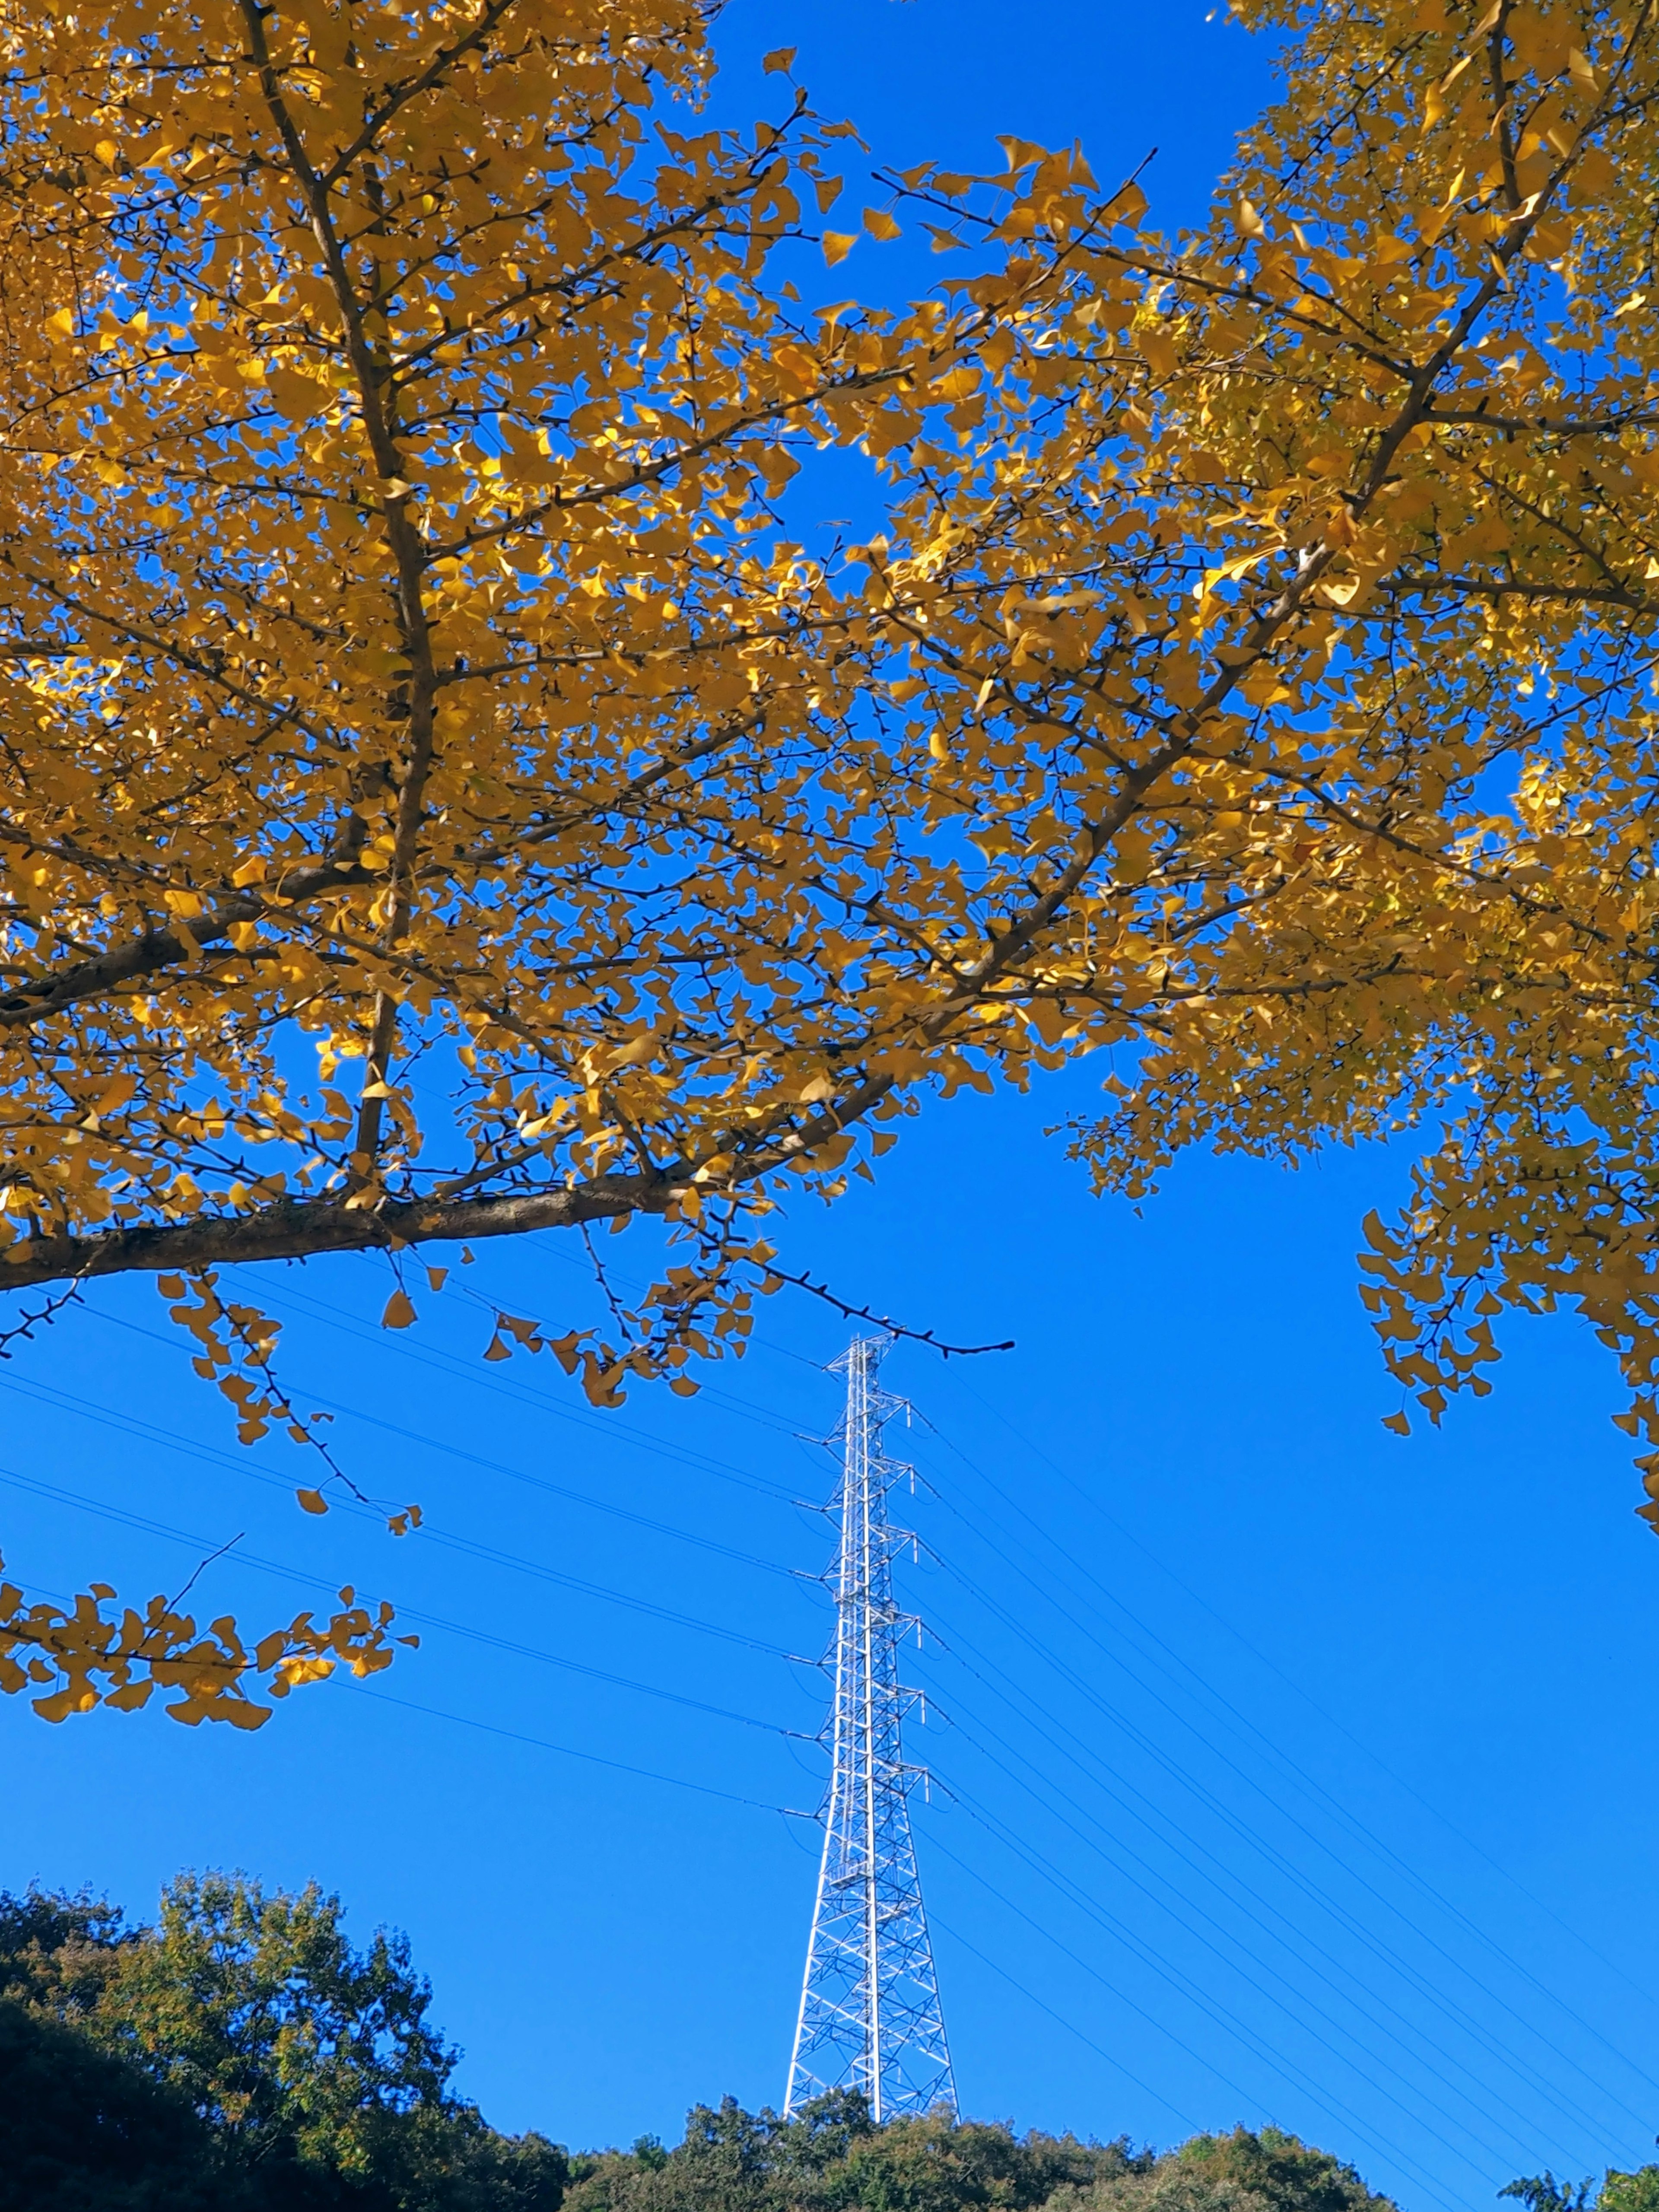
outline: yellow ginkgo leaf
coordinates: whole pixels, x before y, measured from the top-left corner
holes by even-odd
[[[313,1488],[300,1488],[295,1493],[298,1501],[303,1510],[311,1514],[319,1515],[325,1514],[329,1510],[327,1502],[319,1490]]]
[[[1658,1438],[1659,1053],[1653,1033],[1652,648],[1659,634],[1659,331],[1647,267],[1659,58],[1643,9],[1601,0],[1403,0],[1285,9],[1288,76],[1189,240],[1148,230],[1139,185],[1101,191],[1079,149],[1006,138],[995,174],[866,165],[850,124],[680,132],[714,66],[707,8],[309,5],[267,14],[268,64],[191,0],[12,9],[0,111],[17,189],[3,191],[6,731],[0,753],[0,1338],[106,1273],[158,1272],[187,1352],[251,1444],[278,1426],[343,1484],[244,1284],[249,1259],[465,1249],[483,1237],[595,1237],[647,1220],[659,1281],[609,1273],[591,1330],[501,1317],[483,1357],[546,1348],[606,1406],[742,1344],[775,1227],[877,1159],[887,1124],[1100,1054],[1120,1071],[1070,1139],[1100,1185],[1139,1200],[1187,1142],[1291,1158],[1439,1123],[1404,1213],[1370,1239],[1363,1292],[1411,1419],[1484,1389],[1500,1317],[1468,1300],[1490,1280],[1505,1310],[1577,1303],[1625,1373],[1633,1437]],[[925,221],[962,268],[904,301],[811,297],[798,242],[845,200],[822,168],[846,137],[887,204],[822,240],[827,264]],[[387,1639],[353,1622],[216,1644],[185,1709],[385,1663]],[[148,1666],[62,1621],[33,1643],[0,1603],[0,1691],[137,1702]],[[270,159],[274,67],[287,90],[288,155]],[[326,184],[296,221],[300,163]],[[1515,774],[1481,772],[1496,731]]]
[[[400,1285],[391,1297],[382,1315],[381,1326],[392,1329],[401,1329],[410,1326],[416,1319],[416,1310],[404,1290]]]
[[[281,413],[290,421],[304,422],[321,414],[331,402],[330,391],[311,378],[277,365],[268,368],[265,376],[265,388]]]

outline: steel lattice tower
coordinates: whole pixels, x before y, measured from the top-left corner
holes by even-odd
[[[895,1607],[891,1564],[908,1535],[888,1523],[887,1494],[904,1469],[883,1452],[883,1429],[903,1403],[878,1389],[876,1375],[889,1340],[855,1340],[831,1371],[846,1374],[846,1410],[834,1440],[841,1455],[834,1699],[830,1728],[832,1763],[823,1851],[785,2109],[791,2115],[814,2097],[839,2087],[861,2090],[876,2121],[956,2103],[954,2081],[914,1849],[908,1797],[921,1771],[903,1762],[901,1723],[917,1696],[899,1683],[898,1643],[911,1620]]]

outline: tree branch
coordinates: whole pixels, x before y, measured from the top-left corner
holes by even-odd
[[[580,1188],[448,1200],[383,1200],[374,1206],[353,1205],[348,1198],[285,1199],[243,1214],[201,1216],[189,1220],[78,1236],[57,1235],[24,1238],[0,1253],[0,1291],[64,1279],[81,1280],[128,1272],[175,1271],[187,1273],[222,1264],[301,1258],[313,1255],[388,1248],[440,1239],[472,1241],[564,1227],[638,1212],[661,1214],[672,1206],[684,1183],[666,1175],[601,1176]]]

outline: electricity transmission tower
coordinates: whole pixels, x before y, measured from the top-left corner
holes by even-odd
[[[921,1770],[903,1763],[900,1723],[917,1698],[898,1680],[898,1640],[912,1621],[895,1607],[891,1563],[908,1537],[887,1521],[887,1494],[904,1469],[883,1452],[883,1429],[903,1402],[879,1390],[876,1376],[888,1340],[856,1339],[830,1371],[846,1375],[846,1408],[835,1437],[841,1455],[834,1699],[830,1727],[832,1761],[823,1851],[785,2109],[788,2116],[815,2097],[838,2087],[861,2090],[876,2122],[956,2103],[954,2081],[914,1849],[907,1798]]]

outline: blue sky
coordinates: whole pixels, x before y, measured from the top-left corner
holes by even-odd
[[[1199,2126],[1273,2120],[1340,2152],[1409,2207],[1486,2206],[1511,2174],[1641,2162],[1659,2124],[1651,1838],[1659,1810],[1650,1651],[1659,1550],[1638,1522],[1607,1357],[1567,1318],[1513,1330],[1495,1397],[1403,1443],[1378,1426],[1395,1403],[1353,1291],[1358,1217],[1398,1200],[1409,1155],[1342,1152],[1294,1176],[1244,1161],[1185,1160],[1142,1214],[1093,1202],[1045,1128],[1094,1096],[1086,1066],[1031,1095],[933,1108],[888,1160],[880,1186],[790,1222],[790,1256],[878,1308],[967,1340],[1013,1336],[1016,1352],[968,1363],[896,1352],[888,1379],[915,1401],[922,1559],[904,1592],[944,1639],[916,1662],[938,1721],[914,1746],[942,1784],[916,1819],[963,2102],[976,2115],[1168,2142]],[[36,1587],[176,1588],[205,1549],[242,1537],[198,1588],[204,1610],[283,1616],[346,1577],[420,1617],[423,1648],[374,1688],[309,1692],[252,1739],[106,1716],[49,1731],[13,1702],[0,1709],[8,1794],[0,1882],[92,1883],[143,1912],[177,1868],[212,1864],[340,1889],[360,1934],[385,1920],[408,1929],[489,2117],[583,2145],[675,2133],[694,2099],[780,2099],[811,1894],[823,1678],[808,1665],[826,1638],[827,1459],[842,1326],[804,1298],[773,1300],[755,1353],[690,1404],[638,1392],[623,1415],[595,1416],[544,1362],[483,1367],[483,1299],[552,1322],[586,1310],[580,1251],[545,1238],[481,1252],[401,1338],[379,1334],[385,1263],[349,1259],[264,1273],[295,1395],[336,1412],[335,1444],[367,1488],[421,1500],[432,1533],[399,1545],[349,1515],[301,1516],[286,1447],[240,1455],[145,1284],[113,1285],[1,1370],[0,1523],[9,1570]],[[1265,85],[1261,59],[1198,6],[1058,5],[1018,18],[972,0],[741,1],[725,19],[725,113],[762,112],[761,50],[797,44],[801,77],[894,160],[985,158],[993,132],[1085,141],[1103,175],[1158,146],[1155,199],[1187,218]],[[623,1271],[646,1271],[650,1251],[633,1235],[608,1248]]]

